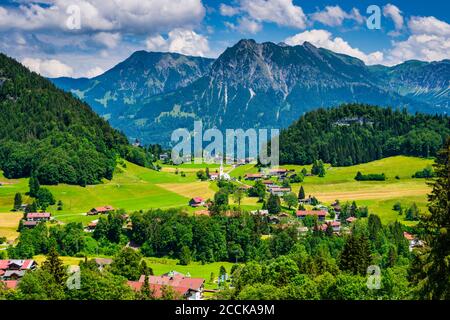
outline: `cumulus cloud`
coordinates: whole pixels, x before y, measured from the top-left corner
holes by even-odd
[[[312,30],[306,31],[295,35],[284,40],[285,43],[289,45],[300,45],[307,41],[318,47],[326,48],[335,52],[344,54],[352,56],[360,59],[367,64],[377,64],[383,61],[383,53],[378,51],[368,54],[366,54],[357,48],[353,48],[350,44],[343,39],[339,37],[333,38],[332,34],[326,30],[314,29]]]
[[[139,0],[117,0],[113,1],[95,0],[79,0],[74,3],[66,0],[48,0],[46,4],[40,2],[24,4],[17,7],[0,7],[0,30],[58,30],[66,32],[74,32],[68,28],[67,21],[76,13],[72,11],[68,13],[68,8],[75,5],[80,15],[81,29],[77,30],[78,33],[88,33],[105,31],[112,32],[152,33],[170,30],[179,27],[194,26],[201,22],[205,14],[205,8],[200,0],[149,0],[145,1]]]
[[[246,17],[242,17],[237,20],[237,25],[236,25],[232,23],[227,23],[226,21],[225,25],[229,27],[231,29],[239,32],[245,34],[255,34],[261,31],[262,27],[261,23],[259,23]]]
[[[402,30],[404,25],[404,19],[402,15],[402,13],[399,8],[394,5],[390,4],[387,4],[387,5],[383,7],[383,15],[392,19],[394,23],[395,27],[395,32],[392,32],[389,34],[394,35],[398,35],[400,30]]]
[[[343,22],[347,19],[356,21],[357,23],[362,24],[364,20],[360,13],[358,9],[354,8],[348,13],[344,11],[341,7],[337,6],[326,6],[324,10],[316,12],[310,15],[312,21],[315,21],[331,27],[342,26]]]
[[[208,39],[204,36],[199,34],[192,30],[182,29],[174,29],[168,33],[167,39],[160,35],[149,37],[146,41],[147,49],[151,51],[164,51],[175,52],[187,55],[198,56],[209,56],[211,52],[210,51]]]
[[[306,22],[307,18],[300,6],[294,5],[293,0],[239,0],[236,6],[232,7],[224,4],[220,5],[220,11],[223,16],[231,16],[241,14],[240,27],[230,23],[227,23],[228,27],[245,29],[249,32],[253,32],[261,30],[261,22],[267,22],[274,23],[280,26],[284,26],[302,29],[306,28]]]
[[[24,58],[21,63],[31,70],[43,76],[52,78],[59,77],[65,77],[63,76],[69,77],[73,75],[73,69],[69,66],[56,59],[49,59],[49,60],[34,58]]]
[[[414,59],[426,61],[437,61],[450,58],[450,24],[439,20],[432,16],[428,17],[412,17],[407,24],[411,34],[405,41],[394,41],[392,48],[387,55],[385,63],[389,65],[394,65],[404,61]]]

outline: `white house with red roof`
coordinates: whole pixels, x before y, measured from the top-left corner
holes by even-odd
[[[115,210],[114,207],[110,206],[111,205],[107,205],[105,206],[93,208],[86,214],[89,215],[93,215],[106,214],[111,212]]]
[[[189,202],[189,206],[193,207],[197,207],[204,206],[205,204],[205,202],[203,198],[199,197],[196,197],[192,198]]]
[[[12,259],[10,260],[0,260],[0,280],[17,280],[23,277],[27,271],[35,270],[37,266],[36,261],[31,259],[25,260]]]
[[[51,214],[47,212],[35,212],[31,213],[27,213],[26,216],[26,220],[29,221],[46,221],[50,220],[51,216]]]

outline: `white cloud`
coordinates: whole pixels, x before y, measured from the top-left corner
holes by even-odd
[[[437,35],[441,36],[450,37],[450,24],[440,20],[432,16],[426,17],[413,17],[408,21],[408,26],[412,33],[417,34],[424,34]]]
[[[261,22],[273,22],[280,26],[286,26],[301,29],[305,28],[307,19],[301,7],[294,5],[292,0],[241,0],[241,9],[247,13],[251,19]]]
[[[392,47],[389,51],[384,62],[388,65],[393,65],[401,63],[407,60],[438,61],[445,59],[450,59],[450,25],[431,16],[427,17],[412,17],[408,22],[408,27],[411,34],[405,41],[394,41]]]
[[[353,20],[360,24],[364,21],[358,9],[353,8],[349,14],[343,10],[338,6],[326,6],[324,10],[316,12],[310,15],[311,19],[318,22],[331,27],[341,26],[346,19]]]
[[[174,29],[168,33],[167,39],[160,35],[149,37],[146,41],[147,49],[151,51],[164,51],[175,52],[187,55],[198,56],[209,56],[211,52],[210,51],[208,40],[205,36],[198,34],[195,31],[183,29]]]
[[[237,7],[233,7],[222,3],[220,6],[220,14],[223,16],[227,16],[229,17],[237,15],[240,11],[241,10]]]
[[[117,46],[121,39],[121,35],[118,33],[113,33],[102,32],[95,34],[93,37],[94,41],[103,45],[106,47],[111,49],[117,47]]]
[[[391,32],[391,35],[398,35],[399,31],[403,29],[404,21],[404,17],[403,19],[402,13],[399,8],[394,5],[390,4],[387,4],[387,5],[383,7],[383,15],[392,19],[394,23],[395,27],[395,32]]]
[[[176,28],[198,25],[202,20],[205,14],[205,8],[200,0],[121,0],[110,1],[98,0],[81,0],[73,2],[64,0],[48,0],[46,5],[33,3],[23,4],[16,8],[10,7],[0,7],[0,30],[59,30],[63,32],[74,32],[67,28],[67,20],[71,17],[66,11],[68,7],[74,4],[79,7],[81,28],[77,33],[88,33],[104,31],[114,32],[149,33],[166,31]]]
[[[242,17],[237,20],[238,24],[237,25],[230,23],[226,22],[225,25],[229,27],[231,29],[239,32],[245,34],[255,34],[262,30],[262,26],[261,23],[259,23],[246,17]]]
[[[73,69],[69,66],[56,59],[48,59],[50,60],[31,58],[26,58],[22,60],[22,64],[31,70],[43,76],[52,78],[65,76],[69,77],[73,75]]]
[[[332,34],[325,30],[314,29],[312,30],[306,31],[295,35],[284,40],[285,43],[289,45],[300,45],[307,41],[318,47],[326,48],[335,52],[344,54],[352,56],[360,59],[367,64],[377,64],[383,61],[383,53],[378,51],[368,54],[366,54],[357,48],[350,47],[350,44],[343,39],[339,37],[333,38]]]

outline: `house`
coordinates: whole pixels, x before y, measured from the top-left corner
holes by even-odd
[[[12,260],[0,260],[0,279],[5,280],[17,280],[23,277],[27,271],[34,270],[36,269],[37,265],[35,261],[30,259],[26,260],[10,259]]]
[[[94,220],[92,221],[87,225],[86,230],[88,232],[93,232],[97,226],[98,222],[98,220]]]
[[[177,272],[173,271],[159,276],[148,276],[148,281],[153,294],[156,298],[160,298],[162,295],[162,288],[165,286],[169,286],[182,298],[186,300],[202,300],[205,280],[202,278],[192,278]],[[128,285],[134,290],[137,291],[141,290],[145,280],[145,275],[142,275],[138,281],[128,281]]]
[[[203,216],[201,215],[207,216],[211,215],[210,214],[209,210],[198,210],[194,212],[194,215],[199,216]]]
[[[319,221],[325,221],[325,218],[327,214],[327,212],[322,210],[298,210],[296,213],[297,218],[302,219],[303,219],[308,216],[317,216]]]
[[[260,173],[256,173],[258,174],[247,174],[244,176],[245,180],[247,180],[254,181],[259,180],[264,178],[264,175]]]
[[[194,207],[198,207],[203,206],[205,205],[205,201],[201,198],[199,197],[196,197],[192,198],[189,202],[189,206]]]
[[[306,204],[310,205],[312,202],[312,197],[310,196],[307,198],[303,199],[299,199],[299,204]]]
[[[31,228],[30,229],[35,227],[39,222],[40,221],[23,221],[22,225],[27,228]]]
[[[49,213],[43,212],[45,213],[39,213],[33,212],[35,213],[28,213],[26,216],[26,220],[29,221],[46,221],[50,220],[51,216],[51,214]]]
[[[274,224],[278,224],[282,221],[281,220],[279,217],[275,216],[269,216],[268,221],[269,219],[269,223]]]
[[[252,188],[253,187],[245,184],[243,184],[239,186],[239,189],[246,191]]]
[[[333,227],[332,228],[334,233],[340,233],[341,229],[341,223],[337,221],[327,221],[326,223],[322,225],[322,230],[325,231],[326,231],[329,226]]]
[[[328,212],[329,210],[327,206],[320,204],[317,205],[313,207],[315,208],[313,209],[318,210],[322,210]]]
[[[288,171],[289,170],[285,169],[280,168],[278,169],[273,169],[269,171],[269,175],[271,176],[284,177],[287,175]]]
[[[420,240],[415,236],[407,232],[403,232],[403,234],[406,240],[408,240],[409,244],[409,250],[410,252],[414,250],[413,249],[418,247],[422,247],[424,246],[424,242],[421,240]]]
[[[167,153],[163,153],[162,155],[161,153],[159,157],[160,161],[164,161],[163,162],[169,159],[169,155]]]
[[[0,284],[1,282],[6,288],[7,289],[12,290],[16,289],[18,285],[18,281],[16,280],[0,280]]]
[[[272,195],[283,196],[287,193],[291,192],[291,188],[276,187],[272,187],[268,189],[270,190],[269,191]]]
[[[298,227],[297,230],[299,235],[302,236],[306,235],[308,233],[309,229],[308,227],[304,226],[300,227]]]
[[[264,180],[262,183],[268,188],[275,186],[276,186],[275,182],[271,180]]]
[[[350,224],[356,221],[358,219],[355,217],[350,217],[346,219],[346,222]]]
[[[95,258],[94,260],[97,266],[100,271],[103,271],[105,267],[111,265],[113,261],[112,259],[104,258]]]
[[[115,210],[112,206],[108,205],[105,205],[107,206],[93,208],[86,214],[88,215],[92,215],[107,214]]]

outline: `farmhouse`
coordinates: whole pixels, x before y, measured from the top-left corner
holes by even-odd
[[[197,207],[204,206],[205,204],[205,202],[203,198],[197,197],[192,198],[189,202],[189,206],[193,207]]]
[[[93,208],[86,214],[89,215],[93,215],[106,214],[111,212],[115,210],[112,206],[108,205],[105,205],[107,206]]]
[[[148,281],[151,289],[153,293],[156,298],[160,298],[162,295],[162,290],[163,286],[168,286],[172,288],[178,295],[184,299],[189,300],[202,300],[205,280],[202,278],[191,278],[177,272],[170,272],[160,276],[148,276]],[[145,279],[145,275],[142,275],[138,281],[128,281],[129,286],[136,291],[140,291],[144,283]]]
[[[281,196],[285,195],[287,193],[291,192],[291,188],[274,187],[270,187],[272,188],[269,188],[269,192],[274,195]]]
[[[244,176],[246,181],[247,180],[253,181],[258,180],[265,178],[264,177],[264,175],[260,173],[256,173],[258,174],[247,174]]]
[[[350,224],[356,221],[358,219],[355,217],[350,217],[346,219],[346,222]]]
[[[50,220],[51,216],[51,214],[49,213],[28,213],[26,216],[26,220],[29,221],[35,221],[39,222],[42,221],[46,221]]]
[[[323,231],[327,230],[329,226],[331,226],[333,230],[334,233],[339,233],[341,230],[341,223],[337,221],[330,221],[325,224],[322,225],[322,229]]]
[[[95,229],[98,223],[98,220],[93,220],[95,221],[91,221],[86,228],[86,231],[89,232],[93,232]]]
[[[424,246],[424,242],[421,240],[420,240],[415,236],[407,232],[404,232],[403,234],[406,240],[408,240],[409,244],[409,250],[410,252],[414,250],[413,249],[418,247],[422,247]]]
[[[37,266],[36,262],[33,260],[17,260],[0,260],[0,279],[5,280],[17,280],[23,277],[27,271],[31,270],[35,270]]]
[[[308,216],[317,216],[319,221],[324,221],[327,214],[327,212],[322,210],[298,210],[296,214],[296,215],[299,219],[303,219]]]
[[[280,168],[278,169],[273,169],[269,171],[269,175],[272,176],[285,177],[287,175],[288,171],[289,170],[285,169]]]
[[[275,181],[269,180],[264,180],[262,183],[268,188],[275,186],[277,185],[273,182]]]
[[[113,261],[112,259],[104,258],[95,258],[94,260],[97,266],[100,271],[103,271],[105,267],[111,265]]]
[[[40,222],[38,221],[23,221],[22,225],[27,228],[31,228],[30,229],[35,227]]]

